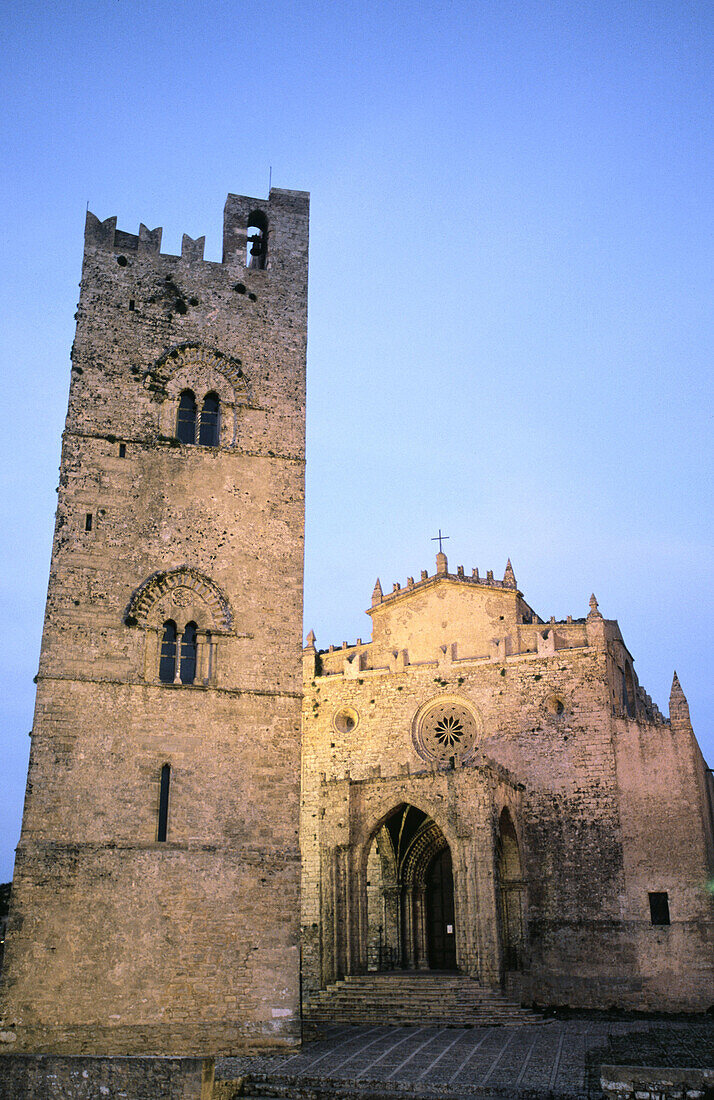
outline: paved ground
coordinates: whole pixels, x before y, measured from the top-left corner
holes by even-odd
[[[714,1020],[616,1021],[599,1018],[546,1022],[541,1025],[460,1029],[425,1027],[329,1027],[322,1038],[304,1044],[301,1053],[288,1057],[226,1058],[216,1064],[217,1078],[232,1078],[248,1074],[265,1074],[297,1084],[316,1080],[330,1082],[339,1096],[339,1085],[397,1091],[418,1096],[467,1097],[477,1095],[587,1098],[598,1095],[596,1065],[612,1060],[624,1065],[630,1056],[648,1050],[656,1059],[672,1057],[670,1064],[691,1065],[714,1063]]]

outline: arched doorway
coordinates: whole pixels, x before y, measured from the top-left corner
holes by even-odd
[[[446,847],[432,859],[427,872],[426,879],[425,908],[426,912],[428,960],[430,969],[449,970],[456,970],[455,919],[452,865],[450,849]]]
[[[435,821],[424,812],[409,804],[402,804],[393,810],[374,835],[369,846],[366,868],[367,914],[367,966],[369,970],[412,969],[457,969],[453,873],[450,848],[442,831]]]
[[[500,901],[500,912],[503,967],[505,971],[518,971],[524,969],[525,943],[525,886],[518,842],[513,822],[508,810],[504,807],[499,820],[499,830],[497,844],[497,867]]]

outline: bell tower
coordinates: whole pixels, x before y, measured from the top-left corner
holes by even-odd
[[[299,1037],[298,848],[308,229],[308,194],[272,188],[267,201],[229,194],[225,207],[223,262],[203,260],[203,238],[183,237],[181,257],[161,253],[161,230],[141,226],[135,236],[87,213],[82,276],[23,825],[17,856],[1,1001],[5,1050],[107,1054],[190,1054],[293,1045]]]

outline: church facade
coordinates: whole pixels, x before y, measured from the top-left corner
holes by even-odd
[[[350,973],[401,969],[459,970],[526,1003],[661,1010],[702,1010],[711,1005],[714,986],[714,785],[692,730],[686,700],[675,673],[667,720],[640,686],[617,622],[604,618],[593,595],[586,617],[543,621],[525,601],[509,561],[503,579],[450,569],[445,554],[438,553],[434,570],[384,593],[378,580],[371,599],[372,640],[319,651],[311,634],[304,654],[302,856],[303,984],[312,992]]]
[[[0,1049],[20,1052],[199,1054],[295,1046],[302,1010],[313,994],[345,975],[403,969],[461,972],[524,1002],[694,1010],[709,1006],[714,978],[712,787],[676,677],[666,720],[641,689],[616,621],[604,619],[593,596],[584,618],[544,622],[524,600],[509,562],[502,580],[450,568],[440,551],[435,572],[371,596],[372,641],[319,651],[311,634],[301,659],[307,313],[308,195],[273,188],[267,200],[227,196],[222,263],[203,260],[203,240],[184,237],[181,257],[160,253],[160,229],[127,233],[89,213],[27,787],[0,994]]]

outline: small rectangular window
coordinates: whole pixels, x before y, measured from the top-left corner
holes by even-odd
[[[164,764],[161,771],[160,784],[159,811],[157,833],[157,842],[165,842],[167,838],[167,833],[169,802],[170,774],[171,770],[169,764]]]
[[[126,444],[120,442],[119,447],[119,457],[121,458],[125,458],[126,456]]]
[[[651,923],[654,926],[670,925],[670,916],[667,892],[649,892],[649,899]]]
[[[93,523],[93,513],[87,513],[85,517],[85,531],[90,532],[92,531]]]

